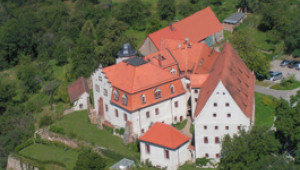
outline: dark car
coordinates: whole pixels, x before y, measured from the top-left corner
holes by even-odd
[[[293,61],[289,63],[288,66],[289,68],[293,68],[297,65],[296,64],[300,63],[297,61]]]
[[[277,72],[270,71],[269,74],[270,75],[266,78],[271,81],[276,81],[282,78],[283,77],[282,72],[276,71]]]
[[[290,64],[292,61],[288,60],[283,60],[280,64],[280,66],[284,67]]]

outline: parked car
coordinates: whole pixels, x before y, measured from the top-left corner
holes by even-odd
[[[283,76],[282,72],[276,71],[277,72],[270,71],[269,73],[269,77],[267,79],[271,81],[275,81],[281,79]]]
[[[297,63],[295,66],[296,71],[297,70],[300,70],[300,63]]]
[[[280,64],[280,66],[284,67],[288,65],[293,61],[290,60],[283,60]]]
[[[293,61],[289,63],[288,66],[290,68],[294,68],[296,64],[300,63],[297,61]]]

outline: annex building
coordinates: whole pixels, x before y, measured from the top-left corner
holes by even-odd
[[[229,42],[225,43],[221,52],[215,50],[211,45],[220,42],[223,38],[223,30],[222,25],[218,20],[209,7],[167,27],[148,35],[138,50],[145,56],[137,56],[137,52],[128,44],[124,44],[116,60],[116,64],[103,68],[101,63],[92,75],[93,84],[94,104],[98,119],[98,122],[116,128],[126,128],[130,138],[140,139],[141,161],[148,160],[158,167],[167,167],[167,169],[175,169],[186,161],[204,157],[218,161],[220,156],[222,138],[227,134],[231,135],[235,134],[241,129],[249,130],[254,122],[254,111],[255,105],[254,96],[255,76],[246,66]],[[194,125],[194,144],[190,144],[192,140],[171,126],[188,118],[189,115]]]

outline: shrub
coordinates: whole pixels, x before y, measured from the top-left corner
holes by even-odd
[[[209,164],[210,162],[210,160],[204,157],[202,158],[197,158],[196,161],[196,165],[202,167],[202,166],[206,166],[208,162]]]
[[[129,148],[127,149],[134,151],[135,152],[139,152],[139,146],[138,142],[133,142],[135,143],[128,143],[127,147]]]
[[[123,135],[125,131],[125,129],[123,128],[119,128],[121,129],[117,129],[114,131],[118,134]]]
[[[15,148],[15,152],[18,152],[27,147],[33,144],[34,143],[33,139],[30,139],[26,141],[27,142],[22,143]]]
[[[51,125],[53,126],[50,126],[50,131],[52,132],[61,134],[65,134],[65,132],[63,128],[55,126]]]
[[[76,133],[72,132],[67,135],[71,138],[76,138],[77,137]]]
[[[112,134],[113,134],[113,130],[114,132],[113,128],[112,128],[108,126],[103,124],[103,128],[108,131]]]
[[[39,127],[49,126],[49,125],[53,123],[53,121],[51,117],[52,116],[46,115],[42,117],[39,123]]]

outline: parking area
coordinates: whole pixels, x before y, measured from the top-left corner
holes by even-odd
[[[281,68],[280,64],[282,60],[275,60],[271,62],[271,69],[269,70],[275,71],[279,71],[283,73],[283,77],[287,78],[288,76],[293,74],[295,75],[295,79],[299,81],[300,81],[300,70],[296,70],[294,67],[293,69],[286,67],[288,66],[282,67]]]

